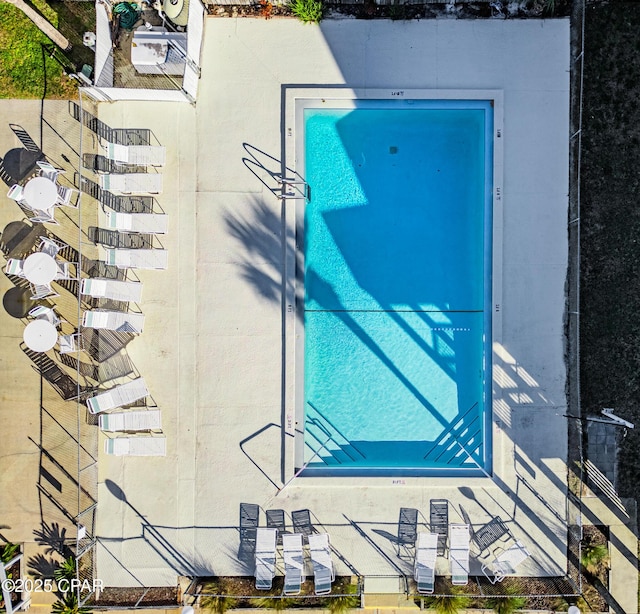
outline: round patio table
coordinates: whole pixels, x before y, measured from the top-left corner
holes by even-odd
[[[23,334],[23,339],[26,345],[32,350],[38,352],[45,352],[53,348],[57,341],[58,337],[56,327],[48,321],[43,319],[36,319],[28,324],[25,328]]]
[[[34,209],[45,212],[54,206],[58,198],[57,186],[54,182],[44,177],[36,177],[28,181],[24,189],[24,197],[29,205]]]
[[[24,262],[23,269],[24,274],[27,280],[35,284],[42,285],[49,284],[55,277],[58,271],[58,266],[54,258],[49,255],[42,252],[36,252],[27,257]]]

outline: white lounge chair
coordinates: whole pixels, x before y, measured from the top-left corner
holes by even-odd
[[[126,312],[99,310],[84,311],[82,322],[82,326],[86,328],[101,329],[111,330],[121,332],[142,333],[144,321],[144,314]]]
[[[435,576],[435,568],[437,555],[438,539],[438,535],[434,533],[418,533],[416,545],[416,550],[414,570],[414,577],[417,584],[418,592],[422,594],[430,594],[434,592]]]
[[[90,413],[95,414],[128,405],[147,396],[149,392],[143,377],[131,381],[114,387],[87,399],[86,403]]]
[[[166,456],[166,437],[126,437],[110,438],[105,441],[105,453],[110,455],[121,456]]]
[[[100,278],[84,278],[81,282],[81,294],[97,298],[106,298],[126,302],[138,302],[141,300],[142,288],[142,283],[138,282],[117,280]]]
[[[6,264],[4,270],[7,275],[11,275],[20,277],[24,278],[25,277],[23,269],[24,264],[24,260],[12,258],[8,259]]]
[[[452,584],[457,585],[464,585],[468,584],[469,568],[470,534],[469,525],[463,524],[451,524],[449,530],[450,545],[449,547],[450,569],[452,577]]]
[[[105,143],[105,157],[116,162],[127,164],[143,166],[163,166],[166,161],[166,148],[162,146],[138,145],[125,145],[110,143]]]
[[[275,574],[276,544],[277,534],[277,530],[272,528],[257,528],[256,533],[255,568],[255,585],[258,590],[271,590],[273,578]]]
[[[163,249],[128,249],[106,248],[104,263],[121,268],[146,269],[156,269],[160,270],[168,268],[168,251]]]
[[[105,207],[107,222],[107,228],[124,232],[131,232],[151,234],[163,234],[167,232],[168,228],[168,215],[164,214],[150,213],[121,213]]]
[[[139,411],[118,412],[99,415],[99,426],[101,430],[108,432],[131,431],[149,431],[161,429],[161,410],[145,410]]]
[[[156,173],[132,173],[114,174],[106,173],[99,175],[99,185],[104,190],[129,194],[137,194],[162,193],[162,174]]]
[[[329,535],[325,533],[317,533],[308,536],[311,560],[313,565],[314,575],[315,594],[320,595],[329,594],[331,591],[331,585],[335,578],[335,573],[330,550],[329,539]]]
[[[508,549],[502,551],[490,564],[482,564],[482,570],[485,576],[494,584],[503,580],[507,575],[516,573],[516,568],[526,560],[530,555],[526,548],[521,542],[518,541]]]
[[[292,534],[282,534],[283,555],[285,570],[283,595],[295,595],[300,593],[302,584],[305,580],[302,538],[301,534],[294,533]]]

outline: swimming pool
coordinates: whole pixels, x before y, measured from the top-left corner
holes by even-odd
[[[306,108],[303,113],[305,176],[311,192],[304,213],[304,475],[436,475],[455,472],[467,475],[491,471],[491,300],[494,110],[490,100],[365,100],[349,108]]]

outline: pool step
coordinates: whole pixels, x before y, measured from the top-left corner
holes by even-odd
[[[339,466],[344,463],[351,464],[363,456],[344,438],[340,436],[317,412],[309,411],[305,425],[306,435],[305,440],[306,444],[304,461],[312,466]]]

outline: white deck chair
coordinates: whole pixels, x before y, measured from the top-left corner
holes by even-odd
[[[107,439],[105,442],[105,453],[109,455],[122,456],[166,456],[166,437],[122,437]]]
[[[438,535],[430,533],[419,533],[417,538],[414,571],[414,577],[417,584],[418,592],[422,594],[430,594],[434,592],[436,559],[437,557]]]
[[[66,206],[74,208],[77,208],[77,204],[71,204],[71,198],[75,190],[71,188],[61,185],[57,186],[58,197],[55,206]]]
[[[144,321],[144,314],[125,312],[101,310],[92,310],[84,312],[82,322],[82,326],[87,328],[111,330],[121,332],[142,333]]]
[[[52,308],[47,307],[39,305],[30,310],[27,315],[36,319],[43,319],[47,321],[53,325],[57,327],[61,322],[61,320]]]
[[[52,224],[59,225],[59,221],[56,221],[52,210],[50,209],[46,211],[38,211],[39,215],[30,218],[30,221],[36,223],[48,223]]]
[[[6,264],[4,270],[7,275],[11,275],[20,277],[24,278],[25,276],[23,270],[24,260],[19,259],[11,258],[8,259]]]
[[[58,175],[64,173],[64,171],[55,167],[49,163],[45,161],[37,161],[36,164],[40,167],[39,175],[48,179],[56,183]]]
[[[296,595],[300,593],[302,584],[305,580],[302,538],[301,534],[294,533],[292,534],[282,534],[283,555],[285,570],[283,595]]]
[[[320,595],[329,594],[331,591],[331,585],[335,578],[335,573],[330,550],[329,539],[329,535],[325,533],[317,533],[308,536],[311,560],[313,565],[314,573],[315,594]]]
[[[63,280],[78,279],[72,276],[70,272],[70,262],[57,262],[58,271],[55,276],[53,280]]]
[[[482,565],[482,571],[492,584],[502,581],[507,575],[516,573],[516,568],[526,560],[530,555],[526,548],[521,542],[518,541],[508,549],[502,551],[491,563]]]
[[[255,568],[255,585],[258,590],[271,590],[273,578],[275,574],[276,545],[277,533],[277,529],[271,528],[257,528],[256,533]]]
[[[162,174],[158,173],[130,173],[114,174],[107,173],[99,175],[99,185],[104,190],[129,194],[154,194],[162,192]]]
[[[40,241],[37,249],[42,252],[54,257],[63,249],[68,245],[45,236],[39,236]]]
[[[119,407],[129,405],[134,402],[148,396],[149,392],[143,377],[140,377],[132,381],[118,385],[108,390],[87,399],[86,403],[90,413],[95,414]]]
[[[97,298],[106,298],[126,302],[138,302],[141,300],[142,288],[142,283],[138,282],[98,278],[84,278],[81,282],[81,294]]]
[[[163,249],[128,249],[106,248],[104,263],[121,268],[146,269],[155,269],[162,270],[168,268],[168,251]]]
[[[83,338],[80,332],[68,335],[59,335],[58,340],[59,350],[60,354],[67,354],[82,351],[84,350]]]
[[[24,197],[23,193],[24,191],[22,186],[18,184],[13,184],[10,188],[7,195],[9,198],[15,201],[19,204],[28,206]]]
[[[464,585],[468,584],[469,568],[470,534],[469,525],[463,524],[451,524],[449,529],[450,537],[449,555],[450,561],[450,569],[452,577],[452,584],[457,585]]]
[[[139,411],[118,412],[99,415],[99,426],[101,430],[108,432],[131,431],[149,431],[161,429],[161,410],[145,410]]]
[[[162,146],[138,145],[125,145],[110,143],[105,143],[105,157],[116,162],[127,164],[143,166],[163,166],[166,161],[166,148]]]
[[[123,232],[131,232],[153,234],[163,234],[167,232],[168,228],[168,215],[164,214],[150,213],[123,213],[117,212],[105,207],[107,220],[107,229],[116,230]]]
[[[46,284],[36,284],[30,283],[31,293],[32,291],[31,300],[37,300],[49,297],[56,297],[60,295],[52,289],[50,285]]]

